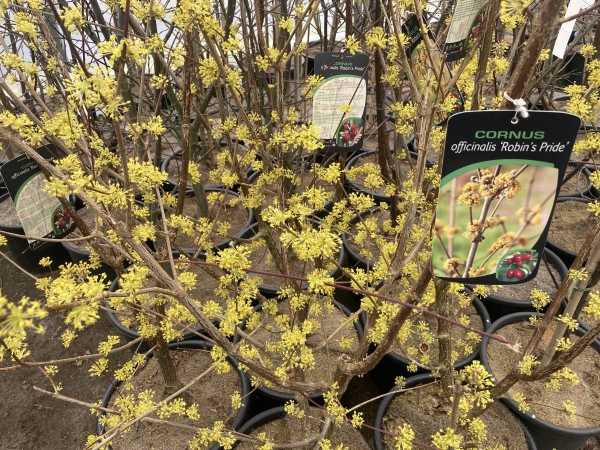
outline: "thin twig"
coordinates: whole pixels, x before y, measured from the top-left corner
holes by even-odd
[[[54,393],[43,389],[33,385],[33,389],[37,391],[50,396],[57,399],[75,404],[89,408],[93,410],[100,410],[109,413],[119,415],[121,414],[118,411],[108,408],[103,407],[98,405],[86,402],[69,397],[62,395],[58,393]]]

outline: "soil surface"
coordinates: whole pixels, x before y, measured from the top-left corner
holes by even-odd
[[[20,227],[21,223],[16,210],[13,202],[9,195],[0,203],[0,224],[7,226],[11,226]]]
[[[282,204],[287,204],[287,199],[293,195],[306,192],[308,188],[319,188],[328,193],[332,193],[331,198],[335,192],[336,185],[317,178],[314,173],[310,170],[313,164],[313,160],[307,159],[303,166],[294,170],[295,174],[298,178],[299,185],[290,185],[288,189],[292,193],[286,193],[287,197],[283,197],[284,191],[281,180],[269,185],[263,186],[263,191],[265,198],[262,203],[263,210],[274,203],[276,198],[280,209]],[[286,181],[290,180],[286,178]]]
[[[254,250],[251,254],[248,260],[252,261],[251,269],[266,272],[281,273],[277,268],[275,262],[271,260],[270,253],[266,245]],[[263,285],[277,289],[281,289],[287,285],[292,286],[301,284],[299,280],[288,279],[281,277],[252,273],[248,273],[248,277],[255,278],[260,276]],[[294,254],[290,254],[290,273],[295,276],[303,277],[314,270],[314,264],[310,261],[303,261],[297,258]]]
[[[581,249],[591,229],[598,219],[587,210],[587,203],[574,201],[564,201],[556,204],[551,225],[548,234],[548,239],[560,246],[576,253]]]
[[[582,169],[579,169],[576,174],[565,183],[562,184],[559,191],[560,194],[573,194],[577,195],[590,187],[591,183],[586,175],[582,171]],[[569,166],[565,174],[565,177],[570,175],[576,168]]]
[[[268,247],[265,245],[255,249],[251,254],[249,258],[251,262],[251,269],[265,272],[281,273],[272,259]],[[246,275],[250,278],[260,277],[262,280],[262,285],[277,289],[283,288],[287,286],[299,286],[303,283],[298,280],[288,279],[278,276],[272,276],[254,273],[249,273]],[[315,269],[313,261],[304,261],[298,258],[293,251],[289,253],[290,274],[299,277],[305,277]],[[330,273],[336,269],[335,264],[331,263],[325,265],[324,269]],[[336,262],[339,258],[339,251],[336,255]]]
[[[231,407],[231,395],[236,391],[242,394],[242,384],[237,371],[233,369],[225,374],[218,374],[214,369],[188,390],[187,404],[196,404],[200,419],[196,421],[175,415],[166,420],[171,423],[175,423],[195,427],[212,427],[215,421],[220,420],[227,425],[233,422],[238,410]],[[180,449],[187,448],[187,444],[195,435],[194,431],[170,425],[151,423],[144,421],[112,441],[113,450],[143,450],[153,448],[158,444],[160,448],[171,449]],[[171,352],[172,358],[178,372],[181,382],[186,385],[212,366],[212,359],[209,351],[189,349]],[[164,384],[160,368],[156,358],[152,358],[142,370],[135,377],[134,390],[124,391],[128,395],[133,394],[137,397],[139,393],[148,390],[154,391],[156,400],[167,397],[163,394]],[[115,396],[108,405],[113,408]],[[158,418],[155,413],[150,418]]]
[[[88,435],[95,433],[96,416],[91,413],[88,407],[60,400],[34,390],[34,386],[49,391],[53,390],[49,380],[35,367],[0,372],[0,449],[5,450],[56,449],[83,449]],[[117,334],[102,312],[98,321],[91,327],[77,333],[78,337],[68,349],[63,348],[60,336],[67,328],[64,322],[66,313],[52,313],[41,322],[46,331],[42,334],[28,333],[27,341],[31,346],[32,353],[26,362],[43,362],[97,353],[99,343],[106,340],[106,336]],[[131,358],[132,350],[128,349],[109,356],[109,375],[105,377],[92,377],[87,373],[93,363],[92,359],[70,362],[59,365],[59,371],[53,382],[63,384],[61,394],[90,403],[98,402],[112,379],[112,371]],[[27,296],[35,300],[43,301],[43,294],[35,288],[34,281],[1,258],[0,263],[0,275],[2,294],[11,300]],[[6,357],[0,364],[0,369],[17,365]],[[48,276],[37,272],[36,276]],[[126,344],[122,338],[119,345]]]
[[[558,289],[553,280],[553,276],[559,287],[562,280],[560,274],[550,262],[547,267],[542,258],[537,275],[533,280],[519,284],[508,284],[500,286],[498,290],[492,294],[496,296],[526,302],[531,302],[530,294],[533,289],[538,289],[548,293],[551,297]]]
[[[97,215],[95,211],[90,208],[85,207],[76,212],[81,218],[88,226],[92,231],[97,228],[100,233],[105,234],[111,228],[106,225],[101,226],[97,226]],[[75,242],[69,242],[64,244],[68,246],[80,251],[87,251],[87,247],[89,246],[88,241],[77,241]],[[68,238],[75,238],[83,236],[79,230],[80,229],[76,229]],[[107,245],[100,240],[99,245],[105,246]]]
[[[400,395],[396,395],[383,419],[383,431],[396,432],[398,427],[407,424],[413,427],[415,434],[415,440],[426,445],[430,444],[432,435],[450,425],[449,414],[450,404],[441,391],[441,387],[437,383],[406,392]],[[496,448],[501,444],[507,449],[524,450],[528,448],[523,431],[518,421],[510,412],[508,408],[497,402],[480,417],[487,427],[487,439],[483,448]],[[384,449],[391,450],[396,448],[391,437],[383,435]],[[415,448],[432,448],[418,445]]]
[[[25,368],[0,372],[0,450],[56,449],[67,450],[83,450],[88,435],[96,433],[96,416],[90,413],[89,408],[54,398],[33,390],[33,385],[52,392],[52,386],[44,375],[37,368]],[[53,314],[41,322],[47,330],[43,335],[31,334],[28,339],[32,346],[32,359],[39,362],[80,356],[86,353],[96,354],[99,343],[105,340],[107,335],[117,335],[116,331],[107,320],[105,314],[100,311],[100,318],[94,326],[80,332],[71,347],[65,350],[59,337],[67,327],[64,323],[65,313]],[[92,364],[91,360],[61,364],[55,380],[63,385],[62,394],[91,403],[99,401],[109,384],[114,370],[120,367],[132,357],[133,350],[127,349],[109,356],[109,375],[105,377],[90,377],[88,371]],[[35,287],[33,280],[0,257],[0,275],[2,294],[11,299],[25,295],[41,301],[44,297]],[[343,401],[345,406],[350,407],[382,393],[369,377],[353,378]],[[274,406],[254,392],[253,397],[257,400],[251,409],[251,413],[257,413]],[[372,402],[362,408],[367,425],[372,423],[378,402]],[[0,369],[17,365],[6,358],[0,364]],[[369,439],[372,435],[370,429],[361,430]],[[35,276],[48,276],[37,272]],[[122,338],[120,346],[125,343]]]
[[[222,297],[215,294],[215,290],[220,286],[219,278],[225,274],[220,268],[198,264],[190,264],[185,271],[195,273],[197,277],[195,286],[193,290],[189,291],[190,296],[199,304],[203,305],[211,299],[223,307],[226,307],[226,301]],[[136,317],[140,312],[125,305],[115,316],[120,322],[128,328],[137,332],[139,325]],[[199,324],[195,321],[175,325],[174,328],[183,332],[187,331],[184,327],[198,328]],[[154,287],[155,283],[154,279],[149,278],[144,287]],[[173,306],[171,302],[167,300],[165,307],[167,311]],[[153,323],[152,315],[146,315],[146,319]],[[183,273],[184,269],[180,269],[178,273]]]
[[[530,407],[530,412],[540,418],[560,426],[572,428],[591,428],[600,426],[600,380],[598,376],[600,369],[600,354],[588,346],[568,367],[578,375],[579,384],[574,385],[563,379],[562,389],[555,391],[546,386],[547,380],[519,383],[509,390],[508,395],[519,393],[524,394]],[[488,357],[491,370],[496,380],[501,380],[519,360],[519,355],[507,346],[491,339],[488,348]],[[495,333],[513,342],[527,342],[535,328],[527,322],[506,325]],[[563,402],[568,400],[574,401],[576,408],[576,415],[569,419],[562,409]],[[556,321],[548,327],[539,349],[546,349],[556,325]],[[577,336],[571,334],[571,342],[577,342]],[[546,405],[555,407],[549,409]]]
[[[252,431],[250,435],[254,437],[261,433],[265,433],[265,435],[277,444],[286,444],[304,440],[315,434],[320,434],[323,428],[322,418],[320,416],[319,410],[312,408],[309,415],[305,420],[301,420],[293,416],[286,415],[285,417],[268,423]],[[370,450],[369,446],[365,442],[358,431],[349,424],[347,422],[340,427],[331,425],[331,434],[327,437],[331,442],[333,448],[337,448],[338,445],[342,444],[346,447],[353,450]],[[241,443],[234,448],[237,450],[255,450],[259,446],[252,443]],[[316,442],[312,442],[311,444],[294,448],[300,450],[314,450]]]

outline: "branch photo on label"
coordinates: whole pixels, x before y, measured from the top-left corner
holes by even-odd
[[[558,179],[558,170],[550,165],[532,161],[515,160],[509,163],[489,165],[489,162],[473,165],[467,171],[461,170],[441,187],[434,232],[433,253],[433,268],[436,276],[455,278],[474,278],[497,273],[499,265],[511,266],[501,273],[503,281],[520,281],[535,272],[535,266],[529,267],[537,258],[537,252],[531,251],[542,234],[551,216]],[[514,257],[512,261],[505,258],[521,248],[524,256]],[[520,264],[515,265],[515,257]],[[528,261],[523,268],[523,261]]]

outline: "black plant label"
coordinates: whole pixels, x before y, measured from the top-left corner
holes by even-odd
[[[23,154],[5,163],[0,170],[26,236],[54,239],[62,238],[71,232],[76,227],[70,216],[69,212],[65,210],[59,199],[44,192],[45,177],[37,163],[25,154]],[[32,251],[39,251],[52,244],[51,242],[28,239],[29,246]],[[48,150],[42,147],[36,150],[46,159],[50,161],[55,157]]]
[[[515,117],[515,111],[466,111],[451,117],[448,123],[432,248],[432,272],[437,277],[453,281],[480,284],[513,284],[532,280],[536,275],[542,255],[560,186],[564,177],[580,124],[579,117],[568,113],[531,111],[528,118]]]
[[[328,152],[353,152],[362,148],[365,123],[365,117],[367,94],[367,78],[369,59],[368,55],[360,54],[353,55],[337,52],[320,53],[315,56],[315,74],[322,76],[323,80],[313,93],[313,119]]]

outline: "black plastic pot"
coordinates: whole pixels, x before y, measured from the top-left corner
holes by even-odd
[[[348,256],[348,267],[353,268],[360,268],[367,271],[373,266],[373,262],[369,261],[353,250],[349,242],[348,234],[345,231],[342,235],[342,239],[344,248]],[[378,206],[371,209],[362,212],[353,218],[349,223],[349,225],[354,225],[367,216],[377,212],[380,208]]]
[[[382,434],[380,430],[383,430],[383,420],[391,403],[397,394],[386,396],[381,402],[376,414],[374,425],[374,442],[376,450],[383,450]],[[416,386],[434,381],[435,379],[431,374],[428,373],[424,374],[416,375],[407,379],[405,383],[405,388],[411,388]],[[536,443],[532,435],[527,428],[522,422],[520,422],[526,439],[529,445],[529,450],[537,450]],[[396,392],[398,391],[397,387],[393,387],[389,392]],[[545,450],[550,450],[552,447],[539,448]],[[418,424],[414,424],[414,426],[418,426]]]
[[[254,213],[252,209],[247,208],[248,214],[248,218],[246,223],[244,227],[236,232],[235,237],[240,238],[247,235],[249,229],[251,225],[255,222]],[[213,249],[216,251],[221,250],[230,246],[232,239],[226,239],[216,244],[215,243]],[[204,189],[207,194],[211,192],[217,192],[224,193],[226,188],[213,187],[208,187]],[[189,255],[194,255],[198,248],[183,248],[184,252]],[[186,197],[195,197],[195,192],[187,190],[186,193]],[[229,189],[227,193],[237,197],[239,197],[238,193]],[[178,197],[177,192],[174,197]],[[209,207],[210,210],[210,204]]]
[[[89,262],[90,252],[85,250],[81,250],[72,246],[67,242],[61,242],[61,244],[65,249],[68,253],[73,263]],[[117,276],[113,268],[106,264],[101,262],[100,267],[91,272],[96,275],[102,274],[106,274],[108,280],[113,279]]]
[[[0,176],[0,198],[5,194],[8,192],[6,186],[5,182],[1,175]],[[6,163],[2,161],[0,163],[0,168]]]
[[[69,254],[71,259],[74,263],[89,262],[90,252],[86,250],[79,249],[73,246],[68,242],[61,242],[61,244]],[[116,274],[113,268],[106,264],[101,262],[100,268],[91,272],[96,275],[104,273],[109,280],[116,278]],[[85,204],[74,195],[72,197],[72,202],[77,209],[78,214],[86,208]],[[154,251],[154,245],[152,241],[148,240],[145,244]],[[140,200],[136,199],[135,202],[137,206],[143,207],[144,203]],[[125,265],[129,264],[126,260]]]
[[[262,385],[257,387],[257,393],[262,396],[267,398],[269,400],[273,400],[281,404],[294,399],[294,394],[287,393],[275,390]],[[323,399],[323,393],[319,391],[319,392],[308,393],[308,397],[312,400],[316,402],[322,403]],[[353,324],[359,339],[363,336],[363,328],[359,321],[357,321]],[[343,305],[336,301],[332,302],[343,311],[345,315],[349,317],[352,314],[350,310]],[[254,310],[258,312],[262,311],[262,305],[257,305]],[[245,327],[245,323],[241,326]]]
[[[258,287],[260,293],[269,298],[278,296],[281,289],[280,287],[266,285],[260,284]],[[247,240],[257,234],[259,228],[258,223],[254,223],[252,226],[248,227],[240,237]],[[346,259],[346,254],[343,244],[340,248],[338,263],[339,266],[344,266]],[[344,273],[337,267],[327,274],[337,281]],[[302,284],[301,289],[308,289],[308,284]],[[315,219],[314,223],[318,225],[319,222]]]
[[[561,246],[549,239],[548,239],[546,243],[546,247],[556,254],[562,261],[567,268],[570,268],[576,257],[578,254]],[[579,202],[587,204],[593,201],[592,199],[573,197],[564,197],[562,198],[558,198],[557,203],[569,201]]]
[[[408,359],[394,352],[389,352],[384,356],[369,374],[373,381],[381,391],[387,391],[394,386],[396,377],[398,376],[411,377],[417,374],[430,373],[427,369],[418,367],[416,372],[410,372],[406,369],[410,363]],[[485,306],[478,298],[474,298],[473,304],[481,318],[483,326],[483,331],[487,331],[491,323],[490,318]],[[452,366],[457,370],[463,368],[479,356],[480,350],[480,344],[473,353],[465,358],[457,362]],[[361,315],[361,322],[364,327],[364,320],[366,320],[366,315]]]
[[[559,193],[558,198],[567,198],[578,197],[587,198],[592,197],[597,198],[599,193],[597,189],[593,187],[590,179],[591,173],[589,169],[584,166],[579,174],[575,175],[574,178],[581,179],[582,176],[585,181],[579,183],[583,188],[579,191],[570,192],[564,193]],[[569,167],[577,167],[579,163],[575,162],[569,162]]]
[[[246,435],[250,433],[255,429],[269,422],[285,417],[287,414],[285,411],[284,406],[280,406],[265,411],[261,413],[256,415],[246,422],[239,428],[238,432]],[[364,437],[362,437],[367,446],[371,447],[370,446]],[[276,441],[276,437],[272,436],[267,436],[270,438],[275,438],[274,440]],[[233,447],[234,448],[237,446],[237,442]],[[219,447],[219,450],[222,450],[222,447]]]
[[[507,397],[500,399],[515,413],[521,418],[534,437],[536,444],[542,449],[579,450],[589,438],[600,435],[600,426],[588,429],[577,429],[558,426],[537,417],[529,412],[525,412],[519,411],[518,403]],[[504,326],[514,323],[527,321],[531,315],[528,313],[517,313],[505,316],[493,323],[488,332],[492,334]],[[487,370],[491,373],[487,353],[487,348],[489,341],[489,337],[484,336],[482,340],[482,350],[480,356],[480,360]],[[596,351],[600,352],[600,343],[597,339],[591,345]],[[582,336],[585,330],[579,329],[574,333],[578,336]]]
[[[518,300],[502,297],[498,295],[491,294],[486,297],[481,299],[486,307],[490,316],[492,322],[506,315],[518,312],[525,312],[532,313],[536,312],[530,301]],[[549,264],[557,270],[560,276],[561,281],[567,277],[568,270],[562,260],[553,252],[545,247],[544,252]],[[539,270],[545,270],[545,263],[541,260]],[[467,291],[472,292],[473,285],[466,285]],[[553,298],[554,292],[548,294]]]
[[[238,412],[234,420],[228,429],[231,430],[237,430],[243,423],[250,405],[250,382],[246,373],[238,368],[238,361],[228,356],[227,361],[236,369],[242,383],[242,391],[241,395],[244,400],[243,405]],[[200,340],[194,340],[168,344],[171,350],[184,349],[194,349],[211,350],[215,344]],[[121,383],[120,381],[114,379],[104,394],[101,405],[103,407],[107,407],[112,396]],[[101,417],[106,413],[99,411],[96,423],[96,433],[100,436],[105,432],[100,422]],[[209,450],[217,450],[221,448],[218,444],[214,444]],[[154,352],[150,352],[147,357],[152,357]],[[112,446],[108,448],[112,450]]]
[[[370,196],[377,202],[381,202],[388,203],[391,201],[389,196],[370,191],[367,189],[347,179],[346,178],[346,182],[351,190],[358,193],[362,193],[366,195]],[[350,169],[359,162],[360,162],[360,158],[366,157],[375,154],[379,151],[376,150],[372,150],[370,151],[366,151],[355,156],[349,160],[346,166],[346,169]],[[409,153],[412,159],[416,161],[418,157],[417,153],[411,151]],[[426,166],[430,167],[434,165],[434,161],[433,161],[428,158],[426,160]]]
[[[309,76],[314,74],[314,56],[308,56],[305,54],[301,54],[301,65],[300,78],[303,79],[305,74]],[[290,79],[291,81],[295,80],[295,69],[292,67],[290,70]],[[268,78],[272,79],[272,74],[268,74],[271,76]]]
[[[472,303],[480,316],[483,326],[483,331],[487,331],[491,324],[490,317],[486,308],[482,301],[475,296]],[[457,362],[452,366],[456,369],[459,369],[471,363],[475,359],[477,358],[480,352],[481,344],[471,355]],[[405,367],[409,365],[410,361],[402,356],[394,352],[389,352],[384,356],[400,366]],[[419,367],[416,373],[427,373],[430,371]]]
[[[55,270],[61,265],[71,261],[69,254],[61,245],[55,244],[35,252],[31,250],[26,239],[5,235],[12,259],[24,269],[31,272],[41,272],[42,268],[39,264],[40,258],[49,257],[52,261],[51,268]],[[19,235],[25,235],[24,229],[20,226],[16,226],[0,224],[0,230]],[[12,202],[9,193],[5,192],[0,198],[0,208],[7,204],[3,202]]]

